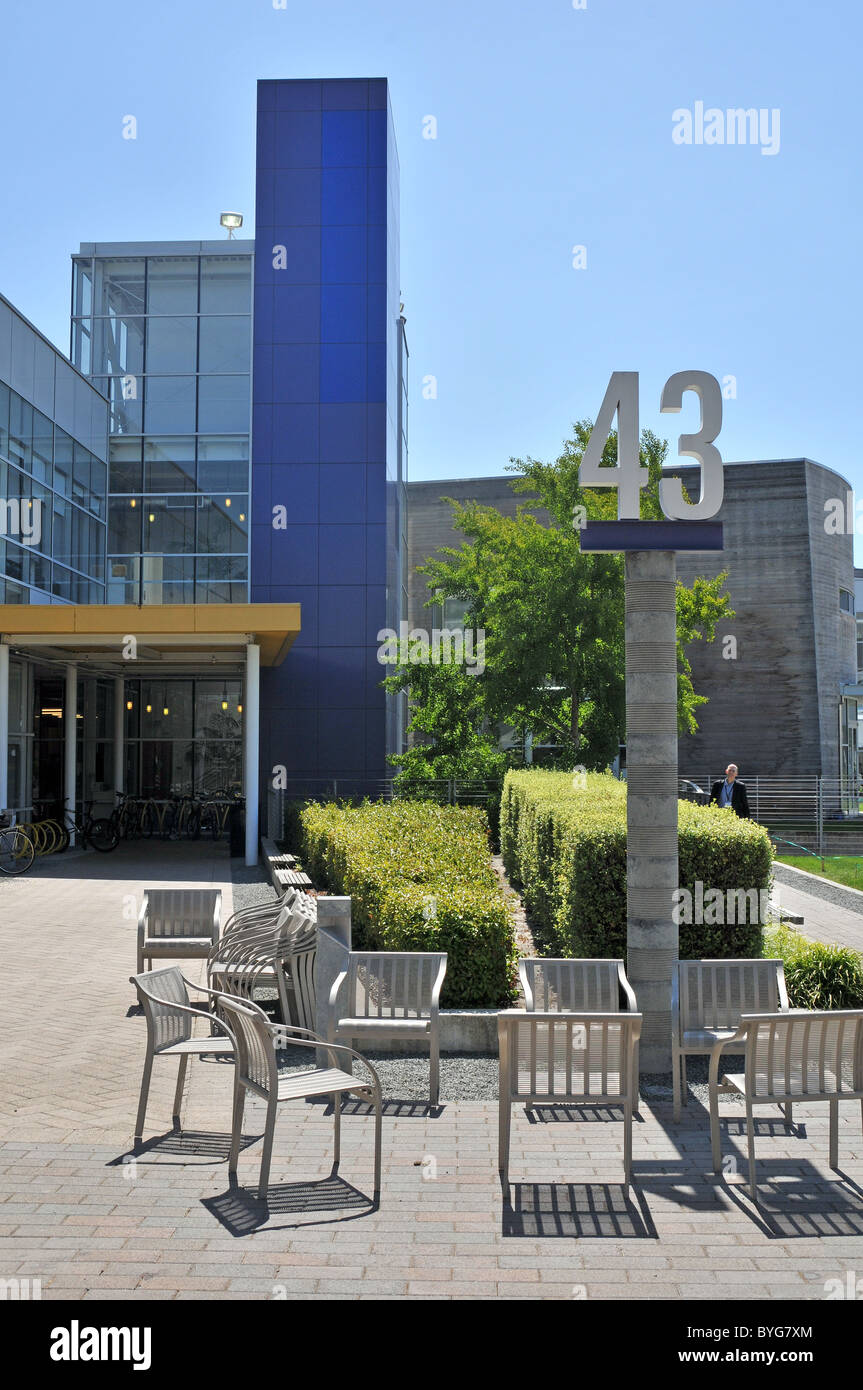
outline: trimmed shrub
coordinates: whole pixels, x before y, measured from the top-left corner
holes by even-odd
[[[784,963],[791,1007],[816,1010],[863,1009],[863,956],[852,949],[810,940],[783,924],[765,933],[764,956],[780,957]]]
[[[605,773],[574,774],[533,769],[507,772],[501,803],[501,851],[510,880],[519,885],[541,946],[553,954],[592,957],[623,957],[626,949],[626,784]],[[766,893],[769,889],[773,851],[765,828],[720,809],[680,802],[679,807],[679,882],[697,902],[697,884],[703,885],[705,921],[686,921],[682,914],[679,929],[680,958],[755,956],[761,953],[762,928],[756,911],[737,912],[748,920],[726,923],[728,892]],[[708,894],[711,889],[722,893],[721,911],[712,910]]]
[[[302,812],[304,861],[313,879],[334,893],[351,897],[354,942],[359,949],[398,950],[445,950],[449,957],[441,1003],[449,1007],[496,1007],[509,1004],[516,996],[516,955],[512,921],[490,861],[487,819],[480,808],[443,806],[428,802],[367,803],[357,807],[310,804]]]

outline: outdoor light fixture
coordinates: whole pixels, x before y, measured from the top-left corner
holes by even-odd
[[[169,712],[169,708],[167,706],[163,707],[163,716],[168,716]]]
[[[245,513],[241,512],[239,515],[239,520],[241,521],[245,521]]]
[[[231,505],[231,499],[226,497],[225,502],[226,507],[230,507]]]
[[[237,709],[238,714],[242,714],[243,707],[242,704],[238,704]]]
[[[133,709],[133,701],[129,699],[126,703],[126,707],[129,712]]]
[[[148,714],[152,712],[152,705],[147,703],[146,707],[146,711]]]
[[[227,229],[228,233],[228,239],[232,239],[234,231],[240,229],[243,224],[243,215],[235,212],[223,212],[220,217],[220,225]]]
[[[135,500],[134,498],[130,500],[130,506],[131,508],[135,508],[136,504],[136,498]]]
[[[154,514],[151,512],[149,515],[148,519],[150,523],[154,522],[155,518]]]

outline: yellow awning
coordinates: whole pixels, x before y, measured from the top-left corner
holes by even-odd
[[[241,659],[248,642],[260,645],[262,666],[279,666],[302,628],[299,603],[229,603],[184,605],[0,605],[0,639],[12,647],[45,655],[57,653],[69,660],[93,658],[101,665],[117,663],[128,671],[129,656],[123,654],[130,637],[136,639],[138,660],[157,663],[192,664],[203,657]]]

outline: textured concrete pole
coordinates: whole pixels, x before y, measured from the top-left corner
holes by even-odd
[[[626,662],[627,790],[627,973],[644,1017],[639,1063],[643,1072],[671,1071],[671,1022],[670,1009],[672,966],[678,951],[678,928],[673,919],[674,893],[678,886],[677,797],[677,683],[675,589],[676,568],[674,551],[631,551],[625,557],[626,603],[625,634]]]

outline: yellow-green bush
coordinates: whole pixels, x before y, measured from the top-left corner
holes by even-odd
[[[510,1003],[515,996],[515,949],[512,922],[491,864],[487,821],[482,809],[403,801],[350,806],[309,804],[301,812],[304,862],[315,881],[352,900],[353,939],[358,948],[385,950],[445,950],[449,956],[442,1003],[449,1007],[495,1007]]]
[[[501,850],[509,876],[521,889],[525,902],[545,943],[557,954],[599,957],[626,955],[626,785],[606,773],[590,773],[574,779],[573,774],[533,769],[507,772],[501,804]],[[773,851],[765,828],[725,810],[679,802],[679,884],[694,893],[697,881],[707,889],[769,891]],[[756,956],[760,954],[762,930],[757,922],[717,925],[680,922],[680,958]]]

